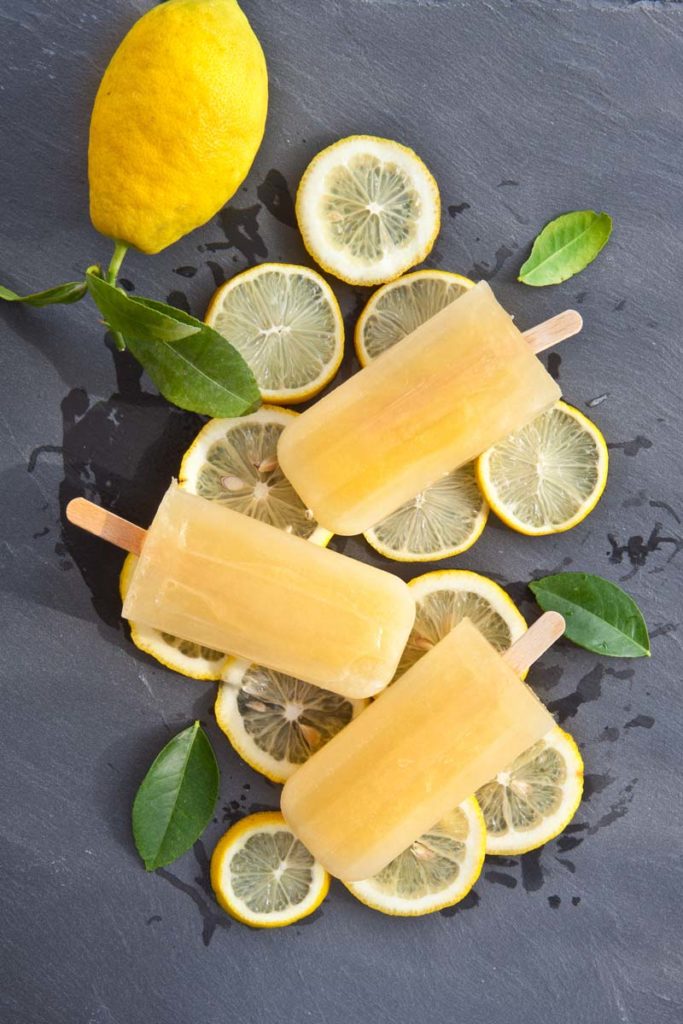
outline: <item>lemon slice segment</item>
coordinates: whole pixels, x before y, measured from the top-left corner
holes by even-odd
[[[473,462],[449,473],[419,493],[364,534],[365,540],[384,557],[404,562],[433,561],[461,554],[472,546],[480,536],[486,524],[489,508],[478,487]]]
[[[246,817],[228,830],[219,841],[212,855],[210,871],[211,883],[218,902],[228,913],[243,923],[256,928],[273,928],[289,925],[312,913],[328,894],[329,875],[290,831],[280,812],[260,812]]]
[[[367,706],[369,700],[352,700],[311,685],[293,677],[235,658],[226,667],[215,705],[217,723],[239,755],[256,771],[277,783],[284,783],[293,772]]]
[[[227,507],[324,546],[333,535],[320,527],[301,501],[282,472],[277,461],[277,445],[281,432],[297,413],[280,408],[264,406],[254,413],[240,418],[210,420],[201,430],[183,458],[179,473],[179,483],[186,490],[223,504]],[[218,652],[134,622],[129,622],[132,642],[141,650],[172,670],[192,678],[215,681],[220,679],[232,658],[224,652]],[[136,562],[135,556],[129,554],[123,565],[119,585],[123,600]]]
[[[263,405],[256,413],[243,417],[210,420],[201,430],[183,458],[179,473],[179,484],[184,489],[296,535],[326,545],[333,534],[320,528],[283,473],[277,460],[277,445],[280,435],[296,412]]]
[[[373,909],[392,916],[418,916],[434,912],[457,903],[465,897],[477,880],[483,866],[486,843],[486,829],[483,817],[476,800],[471,797],[463,802],[376,875],[366,880],[344,883],[355,897]]]
[[[410,149],[391,140],[371,136],[355,135],[340,140],[317,154],[308,166],[300,182],[296,200],[296,215],[306,249],[323,269],[352,285],[372,285],[392,280],[425,258],[432,248],[440,227],[440,198],[435,180],[421,159]]]
[[[582,522],[595,507],[605,488],[608,472],[608,452],[604,437],[596,426],[583,414],[563,401],[558,401],[553,407],[534,419],[530,424],[484,452],[477,461],[477,478],[485,497],[499,518],[515,531],[531,536],[539,536],[563,532]]]
[[[522,854],[541,846],[562,832],[572,819],[579,805],[583,790],[584,767],[580,753],[572,737],[560,728],[555,726],[537,743],[519,756],[508,768],[476,792],[487,826],[486,853],[506,856]]]
[[[371,297],[365,306],[356,324],[354,342],[359,362],[364,366],[416,329],[472,287],[474,282],[459,274],[433,269],[422,269],[403,276],[379,288]]]
[[[433,561],[461,554],[472,546],[481,535],[488,517],[488,506],[478,487],[473,462],[449,473],[419,493],[364,534],[368,543],[383,556],[400,561]],[[474,282],[460,275],[443,271],[426,269],[406,275],[378,289],[366,305],[356,325],[355,344],[359,361],[364,366],[418,327],[473,286]]]
[[[230,659],[226,654],[188,641],[182,640],[171,635],[143,625],[129,621],[131,641],[142,651],[153,657],[164,666],[185,676],[199,680],[214,681],[219,680]],[[122,601],[124,601],[137,560],[135,555],[129,553],[124,561],[119,580],[119,590]]]
[[[344,327],[339,305],[328,283],[315,271],[302,266],[265,263],[237,275],[221,286],[213,296],[206,315],[206,322],[224,336],[242,355],[254,374],[264,401],[279,404],[296,404],[311,398],[324,388],[334,376],[342,360],[344,345]]]
[[[505,591],[488,577],[467,570],[437,570],[418,577],[409,582],[416,604],[416,619],[397,670],[397,676],[402,674],[455,627],[463,618],[469,618],[487,640],[499,651],[503,652],[527,630],[526,621]]]

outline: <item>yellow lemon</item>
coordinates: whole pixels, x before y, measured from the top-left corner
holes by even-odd
[[[417,153],[399,143],[379,137],[355,135],[338,141],[315,156],[304,173],[297,192],[296,215],[304,243],[309,253],[324,270],[350,284],[369,286],[392,280],[425,258],[432,249],[440,227],[440,199],[437,183]]]
[[[429,268],[425,268],[405,275],[379,288],[370,298],[361,312],[355,327],[354,342],[359,363],[364,367],[372,360],[411,333],[475,285],[470,279],[456,273]]]
[[[542,739],[520,755],[508,768],[478,790],[477,795],[487,826],[486,853],[503,856],[519,855],[540,847],[565,829],[575,814],[583,793],[584,769],[581,755],[573,738],[556,725]]]
[[[422,916],[453,905],[461,901],[472,888],[480,874],[484,861],[486,842],[486,826],[476,799],[470,797],[453,810],[375,876],[364,881],[343,883],[354,896],[369,907],[391,916]]]
[[[608,472],[608,451],[605,439],[595,424],[575,408],[559,400],[548,410],[538,416],[523,428],[487,450],[478,459],[476,469],[478,483],[489,505],[502,521],[514,530],[529,536],[542,536],[567,531],[582,522],[595,507],[605,488]]]
[[[260,44],[236,0],[170,0],[149,10],[129,31],[109,63],[97,94],[91,120],[89,154],[90,208],[93,225],[105,235],[147,253],[156,253],[208,220],[229,200],[247,174],[262,139],[267,111],[267,69]]]
[[[221,907],[238,920],[255,928],[274,928],[289,925],[314,912],[327,895],[330,876],[290,831],[280,812],[258,812],[243,819],[231,827],[218,842],[211,859],[210,878],[217,900]]]
[[[397,676],[402,675],[461,621],[468,617],[489,642],[500,652],[507,650],[527,629],[526,621],[505,591],[496,583],[487,577],[468,570],[436,570],[414,578],[409,584],[416,602],[416,619],[397,670]]]
[[[256,771],[277,783],[284,783],[297,768],[341,730],[369,704],[369,700],[346,698],[282,673],[238,659],[231,659],[225,666],[214,709],[217,723],[239,755]]]
[[[321,391],[335,375],[342,360],[344,348],[344,327],[341,311],[331,287],[319,274],[307,267],[285,264],[266,263],[252,268],[234,277],[219,288],[213,297],[206,314],[206,322],[224,336],[243,356],[255,376],[263,401],[279,404],[295,404],[309,400]]]

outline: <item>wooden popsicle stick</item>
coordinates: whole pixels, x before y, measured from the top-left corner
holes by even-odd
[[[562,636],[565,630],[565,621],[562,615],[553,611],[547,611],[501,656],[515,673],[520,675],[528,669],[557,640]]]
[[[576,310],[566,310],[524,332],[524,337],[529,344],[533,352],[537,354],[575,335],[581,331],[583,324],[582,316]]]
[[[140,555],[146,534],[144,529],[95,504],[84,498],[79,497],[71,500],[68,504],[66,510],[67,519],[73,524],[116,546],[136,555]]]

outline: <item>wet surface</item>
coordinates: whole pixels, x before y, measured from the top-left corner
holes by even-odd
[[[570,403],[587,410],[607,437],[612,468],[605,496],[589,520],[568,534],[534,541],[514,534],[493,519],[472,551],[442,566],[393,566],[405,578],[447,565],[487,573],[503,585],[530,620],[538,614],[527,581],[566,569],[599,573],[625,585],[644,610],[654,644],[650,661],[608,662],[561,642],[530,675],[530,682],[578,743],[587,767],[584,799],[573,823],[546,847],[519,857],[488,858],[477,886],[459,905],[419,921],[390,921],[357,904],[339,884],[317,914],[286,931],[258,934],[230,921],[213,900],[207,868],[219,834],[246,813],[277,806],[279,788],[252,773],[231,750],[213,720],[213,686],[180,678],[131,647],[121,623],[118,578],[123,555],[68,526],[63,508],[80,493],[145,526],[203,418],[167,406],[131,359],[106,343],[92,305],[30,311],[0,305],[2,529],[0,548],[4,635],[0,856],[6,880],[0,900],[0,1020],[20,1024],[95,1024],[235,1020],[409,1023],[429,1013],[471,1019],[527,1024],[676,1024],[683,1016],[678,946],[681,890],[678,817],[681,751],[680,652],[681,450],[679,325],[680,171],[672,159],[681,122],[671,83],[683,38],[683,9],[674,4],[567,3],[402,3],[356,0],[335,8],[308,2],[276,6],[245,2],[271,62],[271,112],[265,144],[244,186],[210,223],[155,258],[128,254],[122,285],[202,316],[214,289],[245,267],[268,260],[310,263],[295,227],[294,196],[305,163],[323,145],[353,131],[375,131],[413,145],[435,173],[443,196],[443,230],[427,264],[488,280],[522,327],[571,305],[582,309],[584,333],[545,359]],[[135,13],[129,3],[52,5],[43,0],[0,1],[0,124],[14,143],[0,154],[4,214],[0,235],[0,280],[11,286],[46,285],[108,259],[108,247],[88,226],[84,158],[89,102],[108,55]],[[135,854],[129,824],[131,798],[151,758],[171,735],[196,717],[207,725],[223,775],[214,821],[192,851],[175,864],[146,875]],[[551,289],[526,289],[515,280],[536,231],[560,211],[589,206],[610,211],[616,228],[608,249],[581,278]],[[332,283],[342,305],[348,337],[370,291]],[[334,542],[347,553],[387,567],[359,538]],[[339,379],[357,369],[350,343]],[[532,66],[545,87],[531,88]],[[34,159],[37,137],[47,158]],[[34,134],[16,135],[21,120]]]

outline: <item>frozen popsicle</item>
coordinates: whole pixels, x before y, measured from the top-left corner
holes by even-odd
[[[374,876],[459,803],[491,779],[555,725],[552,716],[519,676],[564,630],[564,619],[552,612],[545,615],[502,657],[467,619],[461,622],[376,700],[292,775],[282,792],[282,811],[291,830],[331,874],[351,882]]]
[[[123,605],[124,617],[216,650],[226,651],[354,699],[374,695],[391,680],[414,620],[415,602],[407,585],[397,577],[186,492],[171,484],[147,533],[80,498],[68,505],[69,520],[140,555]]]
[[[559,388],[533,353],[580,330],[581,318],[570,310],[547,323],[556,327],[547,340],[538,327],[528,341],[495,298],[488,284],[482,281],[287,425],[281,436],[277,454],[284,473],[322,525],[333,532],[348,535],[365,531],[449,471],[458,468],[547,409],[562,395]]]

